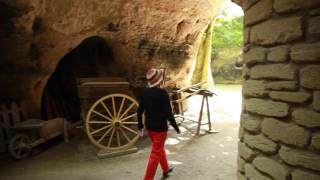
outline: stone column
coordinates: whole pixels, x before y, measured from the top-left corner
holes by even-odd
[[[244,22],[244,57],[245,67],[243,73],[244,80],[243,87],[243,108],[241,118],[241,124],[239,136],[238,180],[320,180],[320,174],[320,7],[320,0],[244,0],[236,2],[241,4],[245,13]]]

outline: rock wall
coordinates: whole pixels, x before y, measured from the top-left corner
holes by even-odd
[[[157,1],[141,0],[137,1],[127,0],[36,0],[0,0],[0,67],[1,101],[17,100],[26,102],[32,114],[37,115],[40,108],[41,95],[48,79],[63,56],[79,45],[85,39],[94,36],[104,37],[112,51],[115,62],[113,66],[120,71],[118,75],[125,78],[133,85],[142,86],[141,78],[149,67],[153,66],[160,67],[167,67],[171,81],[180,86],[184,86],[192,72],[192,67],[202,33],[213,19],[219,8],[222,0],[185,0],[179,1],[165,0]]]
[[[244,22],[245,26],[244,33],[244,56],[245,68],[243,72],[244,81],[243,88],[243,108],[241,119],[238,165],[238,180],[246,180],[316,180],[320,179],[320,49],[320,0],[244,0],[236,2],[243,6],[245,13]]]

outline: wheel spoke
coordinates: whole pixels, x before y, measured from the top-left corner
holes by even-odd
[[[118,128],[116,131],[117,142],[118,146],[121,146],[119,132]]]
[[[90,121],[87,123],[94,124],[111,124],[111,122],[99,121]]]
[[[135,134],[139,134],[137,132],[130,128],[124,125],[122,127],[127,130]]]
[[[117,117],[116,111],[116,107],[115,103],[114,96],[112,97],[112,101],[113,111],[114,117]]]
[[[131,111],[132,107],[136,104],[132,103],[127,109],[121,116],[119,119],[122,119],[129,111],[130,109]]]
[[[21,148],[17,150],[17,154],[19,158],[21,157],[22,149],[23,148]]]
[[[120,114],[122,110],[125,99],[126,98],[122,98],[122,101],[118,112],[117,117],[118,119],[120,116]]]
[[[103,107],[104,107],[108,114],[111,118],[114,118],[109,109],[102,100],[101,103]]]
[[[110,127],[112,125],[108,125],[106,126],[101,128],[94,131],[90,133],[91,135],[96,134],[96,133],[101,131]]]
[[[137,122],[123,122],[123,124],[131,125],[135,125],[139,123]]]
[[[107,147],[109,148],[111,144],[112,140],[113,137],[115,132],[115,128],[113,128],[111,135],[109,139],[109,141]]]
[[[17,140],[18,144],[21,145],[19,144],[23,143],[24,139],[22,138],[21,138]]]
[[[100,136],[100,139],[96,142],[99,143],[110,133],[113,128],[109,128],[101,138]]]
[[[126,121],[126,120],[131,118],[137,115],[137,113],[135,113],[122,119],[120,119],[121,122]]]
[[[113,120],[108,117],[94,110],[91,112],[93,112],[98,115],[112,122],[112,121]]]
[[[128,142],[130,142],[130,139],[125,132],[125,130],[124,132],[120,126],[120,129],[121,133],[122,133]]]

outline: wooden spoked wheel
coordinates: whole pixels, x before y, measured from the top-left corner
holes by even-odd
[[[16,159],[22,159],[28,157],[31,152],[32,148],[30,146],[30,138],[27,136],[23,134],[17,134],[10,140],[9,147],[9,152],[12,157]]]
[[[86,131],[89,138],[93,144],[102,149],[107,150],[119,150],[131,147],[139,139],[137,124],[137,116],[136,112],[138,107],[138,104],[136,100],[124,94],[111,94],[101,98],[94,103],[88,111],[85,124],[86,124]]]

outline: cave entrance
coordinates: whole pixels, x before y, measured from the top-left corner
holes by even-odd
[[[84,40],[75,48],[64,56],[59,62],[55,70],[49,79],[42,95],[41,109],[42,119],[49,119],[59,117],[65,117],[68,121],[75,122],[79,121],[81,118],[80,100],[77,91],[77,78],[114,76],[116,73],[116,68],[112,54],[112,52],[107,43],[103,38],[95,36],[94,37],[90,37]]]
[[[214,90],[219,96],[214,97],[212,102],[215,106],[214,110],[214,114],[216,114],[216,121],[225,122],[230,122],[239,123],[240,119],[242,99],[241,93],[242,87],[242,66],[243,60],[242,56],[243,49],[243,45],[246,41],[243,36],[243,19],[244,13],[241,7],[229,0],[227,0],[223,5],[219,14],[216,18],[213,24],[212,39],[211,66],[213,78],[215,83]]]

